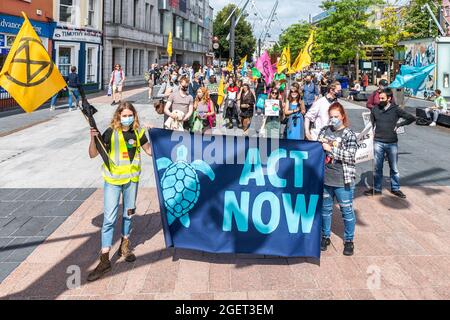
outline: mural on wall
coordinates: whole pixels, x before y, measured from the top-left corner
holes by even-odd
[[[421,40],[405,44],[405,65],[409,67],[416,68],[420,70],[427,66],[435,65],[436,52],[435,45],[434,41],[428,40]],[[430,72],[425,78],[418,88],[406,88],[408,93],[415,96],[420,97],[426,98],[433,94],[435,81],[434,67]],[[408,89],[412,89],[412,90],[408,92]]]

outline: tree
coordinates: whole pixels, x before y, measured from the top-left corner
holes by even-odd
[[[383,48],[388,59],[388,79],[390,79],[390,71],[391,57],[393,57],[395,50],[399,48],[399,42],[407,38],[411,35],[406,31],[404,29],[404,24],[405,18],[407,11],[406,7],[398,8],[388,6],[383,9],[383,18],[380,23],[381,31],[379,42]]]
[[[235,31],[235,56],[236,62],[246,56],[251,57],[256,49],[256,40],[253,35],[251,25],[246,20],[247,15],[244,14],[237,25]],[[229,42],[226,38],[230,31],[231,20],[225,25],[223,24],[236,6],[233,4],[229,4],[218,13],[213,23],[213,32],[219,39],[220,48],[217,50],[222,58],[229,59]],[[240,11],[238,8],[235,13],[236,17],[240,15]]]
[[[303,49],[309,37],[312,27],[310,24],[304,21],[299,22],[291,25],[280,35],[278,43],[272,48],[271,53],[275,53],[280,55],[284,47],[290,46],[292,62]]]
[[[372,14],[371,7],[384,3],[380,0],[336,0],[338,1],[325,0],[321,7],[326,11],[330,11],[330,15],[319,22],[313,54],[318,61],[345,64],[360,57],[365,58],[365,52],[362,45],[375,43],[378,33],[376,29],[369,27],[368,20]],[[335,10],[331,10],[334,6]]]
[[[434,22],[430,20],[430,16],[428,10],[422,9],[423,5],[428,3],[433,11],[436,17],[438,17],[438,9],[434,5],[435,1],[431,0],[412,0],[409,6],[407,12],[405,16],[405,31],[409,33],[412,38],[417,39],[424,38],[435,37],[439,35],[438,29]]]

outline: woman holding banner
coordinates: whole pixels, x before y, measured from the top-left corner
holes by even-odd
[[[95,281],[111,270],[111,263],[109,259],[109,253],[112,247],[114,230],[118,215],[121,194],[123,199],[122,228],[122,236],[119,251],[119,257],[124,257],[125,261],[132,262],[136,260],[135,255],[131,252],[129,239],[132,222],[131,218],[135,212],[139,178],[141,171],[141,148],[151,157],[150,144],[145,134],[145,129],[141,128],[138,115],[133,105],[128,102],[122,102],[115,112],[110,126],[102,136],[105,143],[110,162],[108,167],[105,163],[102,168],[104,181],[104,219],[101,234],[101,241],[102,245],[100,262],[97,266],[88,276],[88,281]],[[89,148],[89,156],[94,159],[99,153],[96,147],[95,138],[100,133],[95,129],[91,128],[91,142]]]
[[[306,112],[305,106],[302,100],[298,87],[292,86],[289,92],[286,104],[284,108],[284,114],[288,119],[286,129],[286,138],[294,140],[304,140],[304,119],[303,117]]]
[[[330,238],[334,198],[338,200],[344,223],[344,249],[343,254],[349,256],[353,255],[354,249],[353,241],[356,221],[353,205],[355,172],[356,172],[355,159],[356,152],[358,147],[356,134],[348,128],[349,124],[347,115],[341,103],[335,102],[330,107],[328,112],[330,117],[329,124],[322,129],[319,134],[319,141],[322,142],[323,148],[326,153],[326,158],[324,180],[324,193],[323,204],[321,213],[322,217],[322,231],[321,250],[326,251],[331,242]]]

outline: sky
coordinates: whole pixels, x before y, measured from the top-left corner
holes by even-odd
[[[278,37],[282,30],[288,27],[288,26],[301,20],[308,20],[310,14],[313,16],[321,12],[320,5],[322,1],[320,0],[279,0],[279,3],[277,11],[277,20],[273,23],[270,31],[271,35],[270,40],[278,40]],[[275,0],[254,0],[256,6],[260,14],[264,18],[263,22],[259,21],[254,15],[255,10],[251,6],[251,1],[246,11],[250,14],[249,19],[251,24],[255,22],[255,30],[254,34],[258,38],[264,28],[264,26],[275,2]],[[209,0],[211,5],[214,9],[214,15],[225,6],[230,3],[239,4],[242,0]]]

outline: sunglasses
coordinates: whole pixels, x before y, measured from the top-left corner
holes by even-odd
[[[271,94],[278,94],[278,92],[271,92]]]

